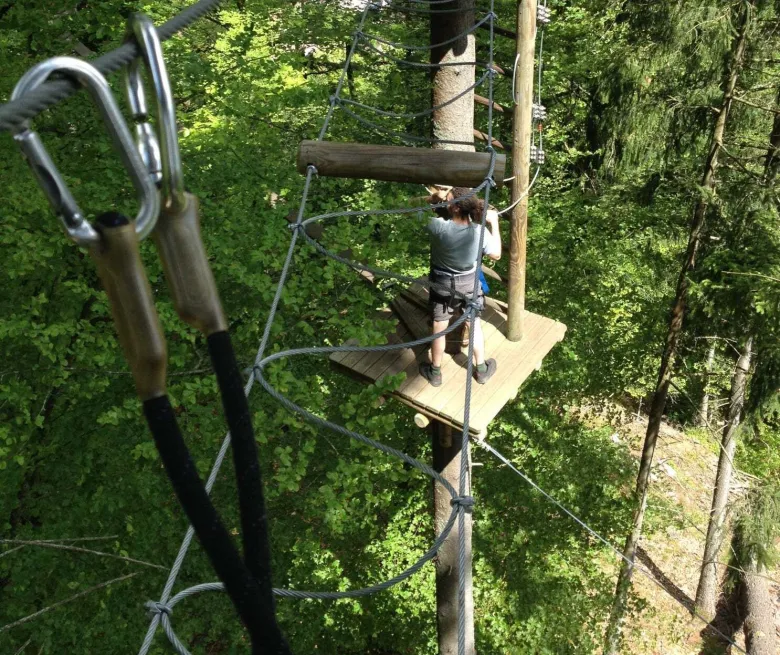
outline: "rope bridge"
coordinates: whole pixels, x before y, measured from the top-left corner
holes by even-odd
[[[473,376],[474,324],[478,311],[475,303],[467,303],[465,313],[444,331],[405,343],[368,346],[311,347],[282,351],[269,356],[265,354],[284,288],[292,273],[292,262],[299,236],[323,255],[354,269],[407,282],[421,282],[416,278],[356,262],[330,251],[307,233],[307,225],[354,216],[396,215],[426,212],[433,208],[446,206],[455,201],[419,207],[382,210],[338,211],[304,219],[309,195],[317,173],[314,165],[308,165],[296,221],[290,225],[291,237],[280,278],[249,377],[243,388],[244,395],[249,396],[256,382],[281,405],[313,424],[336,432],[398,459],[440,483],[451,496],[452,511],[443,529],[431,546],[413,565],[387,581],[368,587],[339,592],[314,590],[272,589],[275,596],[296,599],[333,600],[363,597],[389,588],[407,579],[433,559],[457,522],[459,527],[458,654],[465,655],[465,585],[466,547],[464,526],[466,513],[472,511],[474,499],[467,495],[470,399]],[[429,466],[400,451],[320,417],[291,401],[272,386],[264,376],[265,368],[273,362],[293,357],[358,352],[381,352],[422,346],[456,330],[466,322],[470,323],[459,483],[457,489]],[[322,141],[337,110],[372,130],[404,141],[438,144],[474,145],[470,142],[441,140],[392,130],[353,111],[362,110],[393,119],[407,119],[427,116],[487,83],[488,87],[486,152],[490,154],[490,165],[484,178],[470,195],[483,193],[485,200],[481,223],[479,253],[481,253],[496,160],[493,136],[494,87],[497,70],[493,61],[495,29],[494,0],[490,0],[489,10],[468,30],[442,43],[423,46],[392,42],[363,31],[373,12],[388,11],[427,16],[452,13],[452,9],[436,7],[451,0],[406,0],[406,4],[367,2],[362,13],[335,91],[331,97],[317,141]],[[486,71],[469,87],[445,103],[419,112],[397,113],[358,102],[341,96],[351,62],[358,51],[373,53],[400,66],[427,70],[449,65],[482,67]],[[147,655],[159,625],[179,655],[188,655],[189,651],[173,630],[171,618],[174,607],[187,598],[199,593],[226,590],[222,583],[206,583],[193,586],[172,595],[177,578],[195,535],[191,525],[185,535],[159,599],[145,604],[153,616],[138,655]],[[0,131],[19,129],[28,120],[75,92],[79,87],[66,78],[44,84],[15,100],[0,106]],[[400,59],[382,51],[375,43],[410,52],[427,51],[462,39],[480,28],[489,30],[488,61],[431,64]],[[158,33],[161,40],[165,40],[218,6],[222,0],[200,0],[160,27]],[[480,446],[489,451],[606,546],[622,557],[620,551],[542,489],[489,444],[481,441]],[[115,72],[139,56],[139,48],[129,42],[91,62],[104,74]],[[223,441],[205,485],[205,491],[211,492],[231,443],[229,432]],[[545,118],[541,100],[542,43],[539,39],[539,82],[533,116],[535,123]],[[532,158],[537,167],[531,186],[535,182],[544,159],[540,130],[537,145],[535,129]],[[539,9],[540,35],[550,15],[545,2]],[[635,565],[645,576],[660,585],[653,575],[643,567]],[[738,650],[745,652],[726,636],[711,628]],[[21,622],[0,627],[0,632]],[[524,196],[502,212],[511,210]],[[478,278],[473,291],[473,298],[477,293]]]

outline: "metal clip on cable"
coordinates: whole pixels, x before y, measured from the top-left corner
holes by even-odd
[[[154,305],[151,290],[138,253],[138,243],[153,227],[158,214],[159,197],[133,147],[133,141],[105,78],[92,66],[76,58],[57,57],[34,66],[22,77],[14,89],[13,97],[18,97],[38,87],[53,73],[62,72],[73,76],[88,89],[97,105],[140,198],[141,207],[134,225],[125,216],[112,212],[99,216],[95,227],[87,221],[36,133],[25,125],[14,137],[55,211],[60,217],[70,237],[80,245],[86,246],[97,265],[109,299],[120,342],[131,369],[139,396],[144,400],[165,396],[166,345]]]
[[[257,653],[289,654],[289,649],[276,623],[270,564],[270,544],[257,448],[249,407],[244,391],[244,384],[235,356],[218,292],[201,237],[198,198],[185,191],[173,96],[160,41],[152,21],[141,13],[130,17],[128,33],[135,37],[155,92],[160,155],[159,166],[152,156],[147,158],[150,175],[160,172],[158,183],[161,190],[161,214],[153,235],[177,313],[182,320],[199,330],[206,338],[232,440],[242,527],[242,538],[245,564],[257,583],[261,608],[262,643],[252,639]],[[128,68],[127,85],[128,98],[139,126],[137,132],[139,152],[153,152],[158,139],[149,122],[139,64],[135,63]]]
[[[158,180],[161,190],[161,214],[153,235],[164,269],[176,310],[181,319],[199,330],[207,337],[227,329],[227,324],[200,234],[199,204],[197,198],[184,190],[183,172],[177,134],[174,100],[163,57],[162,48],[153,23],[148,17],[137,13],[129,19],[129,31],[136,38],[155,91],[159,142],[148,120],[148,115],[138,59],[127,70],[127,96],[136,121],[142,121],[137,132],[138,151],[142,154],[158,151],[162,159],[156,160],[152,155],[146,159],[150,175]]]
[[[134,223],[135,232],[140,240],[146,237],[153,228],[159,212],[159,200],[142,162],[132,146],[132,137],[125,123],[107,82],[100,72],[90,64],[72,57],[56,57],[33,66],[19,81],[10,97],[14,100],[40,86],[54,73],[63,73],[75,79],[89,91],[96,103],[114,144],[128,172],[140,202],[140,208]],[[70,192],[59,171],[48,154],[39,136],[29,127],[29,122],[25,122],[13,135],[52,207],[62,222],[70,238],[80,245],[89,247],[100,242],[100,234],[86,219],[85,215]]]
[[[97,105],[141,200],[141,208],[135,223],[119,213],[109,211],[97,217],[94,227],[87,221],[36,134],[26,124],[14,135],[55,211],[59,215],[72,239],[88,249],[107,293],[120,342],[131,369],[138,394],[168,477],[214,568],[222,581],[251,637],[254,655],[287,654],[289,650],[275,623],[272,596],[270,601],[270,573],[263,579],[259,574],[270,558],[262,559],[262,547],[252,552],[261,564],[252,567],[244,563],[208,496],[176,422],[176,416],[166,394],[166,343],[155,307],[150,285],[139,254],[139,241],[153,229],[159,213],[160,197],[137,152],[133,139],[104,77],[91,65],[78,59],[59,57],[38,64],[24,75],[13,92],[15,98],[38,87],[53,73],[63,72],[76,78],[89,90]],[[236,391],[224,402],[230,430],[242,431],[240,421],[245,419],[252,434],[243,386],[226,332],[216,332],[210,335],[209,350],[222,355],[215,369],[225,397],[226,380],[237,384]],[[189,222],[197,226],[197,204],[184,209],[196,218]],[[256,457],[244,469],[259,469]],[[242,519],[246,497],[256,499],[256,495],[246,494],[242,498]],[[261,539],[251,537],[252,542],[263,544]],[[253,525],[252,536],[261,531]]]

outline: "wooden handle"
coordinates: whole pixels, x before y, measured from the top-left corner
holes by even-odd
[[[215,282],[200,235],[199,204],[195,196],[185,192],[185,205],[181,210],[163,209],[153,235],[177,313],[183,321],[193,326],[207,336],[227,330],[227,323],[221,304]]]
[[[154,304],[150,285],[140,258],[138,240],[134,224],[118,213],[107,213],[97,218],[96,225],[101,240],[90,249],[90,254],[97,264],[98,272],[109,299],[112,313],[121,346],[131,369],[139,397],[144,401],[162,397],[165,393],[167,354],[164,336]]]

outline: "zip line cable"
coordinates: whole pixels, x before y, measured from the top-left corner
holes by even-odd
[[[68,79],[60,79],[44,83],[36,89],[15,100],[0,105],[0,132],[21,128],[25,122],[77,92],[81,87]],[[220,5],[223,0],[200,0],[176,15],[157,29],[160,40],[165,41],[197,20],[205,16]],[[140,50],[134,42],[128,41],[121,46],[89,62],[106,76],[123,68],[140,55]]]

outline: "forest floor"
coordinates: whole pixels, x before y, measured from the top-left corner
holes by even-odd
[[[664,422],[656,449],[649,505],[638,559],[646,569],[653,573],[656,582],[638,572],[634,575],[633,585],[643,607],[626,625],[627,651],[634,655],[706,655],[723,652],[722,647],[709,651],[703,644],[703,622],[693,619],[685,607],[692,608],[695,595],[707,526],[707,520],[717,465],[717,442],[712,431],[702,429],[684,433]],[[617,445],[627,445],[635,457],[639,459],[647,425],[646,419],[622,412],[622,419],[610,421],[616,430],[611,439]],[[732,493],[739,494],[746,488],[746,480],[737,474]],[[780,586],[774,586],[773,597],[778,608],[776,614],[780,630]],[[728,562],[728,543],[719,557],[721,562]],[[734,639],[744,649],[744,636],[740,630]],[[775,570],[772,575],[780,578]]]

